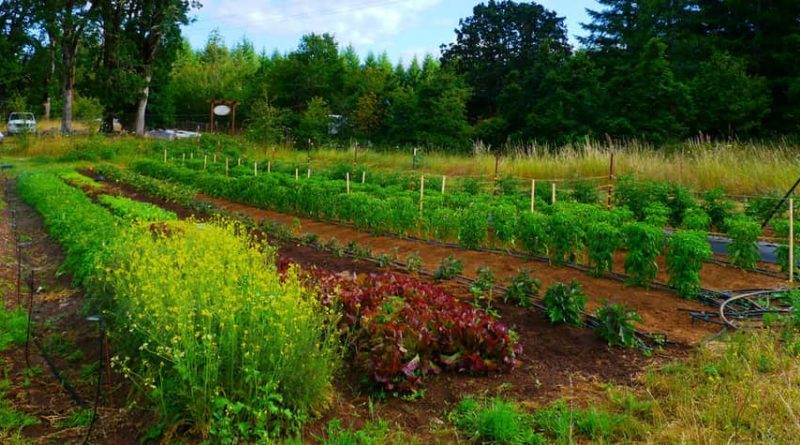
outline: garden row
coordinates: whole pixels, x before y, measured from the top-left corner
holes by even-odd
[[[667,207],[669,217],[667,221],[672,227],[686,227],[727,232],[726,220],[737,215],[747,216],[760,222],[767,219],[782,198],[775,194],[745,198],[743,203],[736,202],[719,187],[699,194],[687,187],[675,183],[651,180],[639,180],[631,176],[621,176],[613,183],[613,205],[628,207],[641,222],[647,218],[648,206]],[[338,182],[340,190],[345,187],[345,178],[349,175],[354,188],[365,178],[367,183],[360,189],[375,194],[380,188],[419,193],[420,185],[420,173],[380,171],[346,164],[337,164],[325,169],[312,171],[309,163],[301,165],[294,163],[244,160],[233,152],[221,155],[210,153],[196,157],[183,155],[181,159],[172,158],[170,162],[195,170],[201,170],[233,177],[251,176],[266,173],[282,175],[286,178],[304,178],[308,175]],[[461,201],[491,203],[500,202],[515,205],[520,212],[531,207],[531,188],[529,183],[522,184],[512,176],[501,176],[493,180],[483,180],[473,177],[447,178],[437,175],[426,177],[425,193],[435,195],[446,189],[457,206]],[[536,182],[536,206],[551,204],[554,190],[557,201],[569,201],[590,204],[606,203],[608,190],[595,180],[575,179],[559,184],[545,180]],[[776,212],[776,220],[785,219],[788,206],[785,202]],[[694,216],[686,221],[687,211]],[[698,220],[697,213],[704,217]]]
[[[150,401],[165,425],[189,423],[203,434],[210,434],[221,440],[237,437],[246,440],[264,439],[295,427],[329,400],[331,379],[341,363],[344,343],[370,353],[359,356],[358,364],[369,372],[370,379],[386,389],[407,389],[432,370],[441,369],[480,373],[511,369],[517,348],[507,328],[486,314],[439,293],[436,307],[426,298],[437,292],[418,282],[403,282],[404,298],[396,300],[397,288],[387,284],[399,280],[391,275],[374,277],[372,285],[352,285],[345,299],[331,289],[322,298],[308,287],[310,272],[277,266],[273,249],[248,237],[238,224],[221,221],[205,224],[183,222],[135,223],[142,211],[129,211],[133,206],[123,198],[113,198],[109,208],[126,208],[118,218],[50,171],[29,171],[18,177],[19,194],[42,214],[50,233],[67,251],[65,266],[88,292],[90,311],[102,311],[108,320],[117,353],[116,364],[133,383],[139,394]],[[403,333],[419,342],[404,341]]]
[[[702,213],[687,212],[691,229],[676,231],[668,238],[663,229],[670,217],[669,208],[657,205],[651,206],[644,221],[637,221],[632,211],[623,206],[607,210],[596,205],[567,202],[542,207],[537,212],[521,211],[509,203],[470,202],[464,195],[450,194],[425,197],[421,205],[411,192],[371,186],[380,192],[341,190],[341,182],[318,178],[297,180],[280,174],[233,177],[152,161],[138,161],[131,168],[142,174],[191,186],[210,195],[261,208],[353,225],[360,229],[399,235],[414,235],[441,241],[456,241],[465,248],[495,247],[520,248],[530,255],[547,255],[554,263],[581,262],[590,266],[597,276],[611,270],[615,252],[626,249],[625,270],[631,284],[646,286],[655,279],[658,269],[656,258],[665,253],[670,283],[683,297],[694,298],[700,291],[700,273],[703,262],[711,258],[711,249],[703,227],[707,219]],[[734,241],[728,248],[732,263],[743,268],[753,268],[758,258],[756,243],[760,230],[758,223],[743,216],[735,216],[725,220]]]

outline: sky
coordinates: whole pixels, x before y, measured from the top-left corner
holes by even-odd
[[[320,33],[331,32],[343,47],[351,44],[362,57],[371,52],[378,54],[386,51],[391,61],[409,62],[415,55],[421,58],[426,54],[439,55],[439,45],[453,42],[459,19],[470,16],[473,7],[480,0],[218,0],[202,0],[203,8],[192,13],[196,21],[183,30],[194,48],[203,47],[210,33],[216,28],[230,46],[245,37],[252,42],[257,50],[288,52],[296,48],[302,35],[313,32]],[[596,0],[538,0],[539,3],[565,17],[571,41],[576,44],[575,35],[583,33],[579,23],[587,21],[586,8],[597,8]]]

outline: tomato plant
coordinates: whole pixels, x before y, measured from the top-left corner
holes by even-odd
[[[712,250],[705,233],[698,231],[677,231],[671,235],[666,256],[666,267],[670,276],[669,284],[676,289],[682,297],[690,299],[696,298],[701,291],[700,272],[704,262],[712,258]]]
[[[729,258],[732,264],[743,269],[753,269],[760,258],[757,246],[758,237],[761,235],[761,228],[759,223],[751,218],[741,215],[727,219],[725,222],[731,242],[727,247]]]
[[[537,296],[541,288],[541,284],[539,280],[532,277],[529,271],[522,270],[513,278],[508,286],[503,298],[505,302],[514,304],[523,307],[530,307],[533,303],[533,297]]]
[[[546,292],[543,301],[546,307],[546,313],[551,323],[556,324],[566,324],[575,326],[579,326],[583,325],[582,312],[584,311],[586,300],[586,296],[579,282],[572,280],[569,284],[557,283],[549,287]]]
[[[639,222],[624,225],[623,231],[625,244],[628,251],[624,264],[626,273],[629,275],[628,284],[649,287],[649,283],[656,278],[658,270],[656,259],[661,253],[663,249],[665,236],[662,228]]]
[[[461,245],[467,248],[475,248],[480,247],[487,237],[489,224],[488,221],[488,210],[485,206],[479,205],[474,205],[461,211],[458,222],[458,236]]]
[[[622,239],[620,230],[612,224],[605,222],[591,222],[588,227],[586,236],[588,252],[590,262],[593,268],[593,274],[599,276],[606,272],[612,270],[614,252],[620,247]]]
[[[495,237],[499,240],[507,243],[513,241],[516,232],[517,220],[517,212],[514,206],[506,204],[502,204],[492,208],[491,213],[491,219]]]
[[[670,215],[670,209],[665,205],[659,202],[653,202],[644,209],[644,221],[648,224],[658,227],[664,227],[669,223]]]
[[[720,230],[728,230],[725,226],[726,221],[730,216],[734,208],[733,202],[729,199],[721,186],[707,191],[703,195],[703,208],[711,218],[712,224]]]
[[[547,220],[547,216],[540,213],[530,213],[526,212],[521,214],[518,222],[516,239],[518,240],[522,248],[531,255],[538,255],[547,253],[549,241],[549,236]]]
[[[710,230],[712,221],[710,216],[701,208],[693,208],[686,211],[682,223],[684,229],[702,231],[706,232]]]
[[[574,262],[576,258],[577,253],[583,249],[584,238],[584,234],[580,220],[576,214],[567,209],[564,209],[559,211],[555,211],[549,218],[548,222],[549,236],[549,247],[550,257],[556,262]]]
[[[454,278],[460,274],[463,270],[463,263],[454,256],[450,255],[442,260],[439,266],[434,273],[434,278],[437,280],[449,280]]]

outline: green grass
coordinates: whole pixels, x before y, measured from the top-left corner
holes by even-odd
[[[544,437],[534,432],[530,416],[514,403],[497,398],[482,401],[472,398],[466,398],[460,402],[456,410],[452,413],[451,418],[456,427],[467,435],[473,443],[509,445],[545,444]]]
[[[5,393],[10,387],[10,380],[0,380],[0,438],[3,438],[3,435],[13,435],[15,431],[30,425],[34,425],[38,423],[37,419],[26,414],[13,409],[5,399]]]
[[[60,178],[71,185],[80,187],[83,186],[87,186],[93,189],[98,189],[103,188],[103,185],[90,178],[79,173],[74,171],[70,171],[59,174]]]
[[[125,197],[105,195],[99,195],[98,202],[105,206],[114,214],[124,219],[131,220],[135,220],[147,222],[172,221],[178,219],[174,212],[168,211],[149,203],[135,201]]]
[[[0,308],[0,351],[4,351],[14,344],[19,344],[25,341],[27,329],[27,315],[23,310],[18,310],[10,312],[6,312]]]

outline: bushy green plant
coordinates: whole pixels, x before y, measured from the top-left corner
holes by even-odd
[[[691,230],[708,232],[710,230],[712,222],[710,216],[701,208],[691,208],[686,211],[682,222],[682,226],[684,229]]]
[[[466,248],[475,248],[480,247],[487,237],[489,224],[487,210],[484,206],[475,205],[463,210],[460,214],[458,234],[460,244]]]
[[[563,400],[559,400],[538,411],[531,416],[535,429],[544,433],[553,443],[564,444],[580,443],[580,439],[587,439],[601,443],[613,443],[629,435],[636,436],[635,431],[630,433],[626,430],[629,424],[635,424],[634,420],[624,414],[615,414],[593,407],[584,409],[571,407]]]
[[[728,229],[725,226],[726,219],[728,219],[734,208],[734,204],[727,196],[725,192],[720,186],[707,191],[703,195],[703,208],[707,213],[711,219],[712,224],[719,229],[724,231]]]
[[[677,231],[670,237],[666,258],[666,267],[670,276],[669,284],[676,289],[682,297],[690,299],[696,298],[701,290],[700,272],[704,262],[712,257],[711,247],[704,232],[694,231]]]
[[[522,270],[511,280],[503,297],[505,302],[517,305],[523,307],[531,307],[533,304],[533,298],[538,295],[542,284],[539,280],[532,277],[530,271]]]
[[[731,242],[727,247],[729,259],[732,264],[743,269],[754,269],[756,264],[760,257],[757,245],[758,238],[761,234],[761,228],[758,222],[746,216],[740,215],[735,217],[727,219],[725,223]]]
[[[662,228],[653,226],[646,223],[637,222],[624,226],[623,231],[626,247],[628,251],[624,264],[626,273],[629,275],[628,284],[649,287],[649,283],[656,278],[658,270],[657,258],[663,251],[665,236]]]
[[[592,271],[594,275],[599,276],[606,272],[610,272],[612,269],[614,252],[621,246],[622,239],[620,230],[612,224],[605,222],[593,222],[588,225],[586,236],[589,259],[593,269]]]
[[[454,278],[460,274],[463,270],[463,262],[455,257],[456,256],[451,255],[442,260],[439,266],[434,273],[434,278],[437,280],[449,280]]]
[[[528,253],[532,255],[536,255],[547,254],[549,241],[548,222],[548,217],[540,213],[531,213],[527,212],[521,214],[519,220],[517,227],[517,234],[515,238],[519,241],[520,246]]]
[[[557,210],[550,216],[548,221],[549,237],[549,251],[551,259],[556,262],[574,262],[578,253],[583,249],[584,235],[580,219],[577,213],[565,208],[561,209],[557,207]]]
[[[580,327],[583,323],[582,314],[584,310],[586,301],[586,296],[579,282],[573,280],[568,284],[560,283],[556,283],[549,287],[546,292],[543,301],[546,307],[546,313],[551,323],[556,324],[566,324]]]
[[[789,223],[788,219],[780,219],[773,223],[775,234],[781,241],[776,250],[777,261],[781,268],[781,272],[788,273],[790,269],[789,262],[789,247],[788,243],[789,233]],[[798,246],[797,242],[800,237],[800,223],[795,222],[794,232],[795,246]],[[795,263],[794,270],[795,277],[797,277],[800,270]],[[796,250],[795,262],[796,264],[800,253]]]
[[[0,306],[0,352],[4,351],[12,345],[24,342],[27,330],[27,315],[24,311],[20,309],[6,313],[4,306]],[[3,303],[3,299],[0,297],[0,303]]]
[[[472,398],[467,398],[461,401],[450,417],[458,429],[462,431],[475,443],[485,443],[503,445],[521,445],[544,444],[544,439],[532,430],[528,416],[513,403],[497,398],[482,402]]]
[[[664,227],[669,223],[670,217],[670,209],[665,205],[659,202],[653,202],[644,209],[644,222],[653,226],[660,227]]]
[[[577,181],[573,181],[570,185],[574,200],[580,203],[591,204],[597,204],[599,199],[598,186],[597,181],[585,180],[579,180]]]
[[[611,346],[628,347],[633,347],[639,345],[639,340],[636,336],[635,329],[635,324],[643,321],[640,315],[633,310],[628,308],[622,304],[616,304],[606,303],[602,306],[597,308],[594,314],[598,322],[594,329],[597,334]]]
[[[165,210],[149,203],[135,201],[125,197],[105,195],[100,195],[97,199],[99,203],[103,204],[116,215],[127,220],[137,220],[147,222],[172,221],[177,219],[176,213]]]
[[[745,208],[745,213],[746,215],[759,221],[764,221],[776,207],[781,200],[781,196],[774,193],[771,193],[766,195],[756,197],[748,201]],[[785,205],[778,209],[776,217],[781,217],[788,211],[788,206]]]

